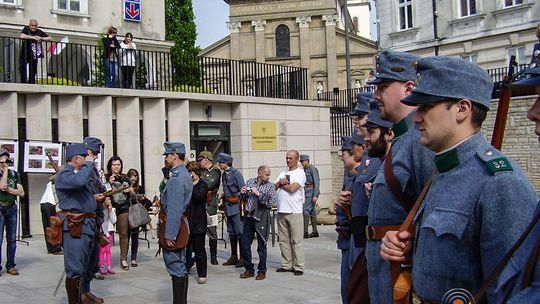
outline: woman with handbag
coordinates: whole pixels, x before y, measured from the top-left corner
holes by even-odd
[[[127,259],[129,240],[129,222],[128,217],[129,207],[137,202],[136,196],[131,186],[131,181],[122,172],[123,166],[123,162],[121,158],[117,156],[112,156],[107,163],[107,172],[105,177],[108,182],[107,187],[114,190],[114,189],[125,188],[120,192],[111,195],[112,204],[116,211],[117,220],[116,225],[116,230],[119,235],[120,245],[120,263],[122,270],[129,270],[129,265]],[[134,238],[138,243],[138,231],[136,237],[132,238],[132,243]]]
[[[185,213],[189,221],[190,233],[188,247],[191,246],[195,255],[195,262],[199,279],[198,280],[199,284],[206,284],[207,266],[207,258],[205,246],[205,239],[207,227],[207,216],[206,209],[208,186],[201,178],[200,180],[201,169],[199,165],[196,161],[192,161],[187,164],[186,168],[192,177],[193,189],[190,201]]]
[[[152,202],[147,198],[146,198],[144,189],[142,185],[140,185],[140,176],[137,170],[132,168],[127,171],[127,176],[130,181],[132,187],[136,197],[138,203],[142,204],[148,211],[152,206]],[[129,236],[131,240],[131,267],[138,267],[137,260],[137,255],[139,242],[138,241],[139,233],[141,225],[136,227],[131,227],[130,231]],[[146,224],[141,227],[146,228]]]

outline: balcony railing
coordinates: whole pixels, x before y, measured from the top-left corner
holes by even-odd
[[[103,46],[72,43],[60,43],[44,41],[36,43],[29,40],[0,36],[0,82],[17,83],[30,83],[56,85],[123,88],[134,89],[174,91],[264,97],[306,100],[308,96],[307,85],[307,70],[303,68],[243,61],[197,56],[180,58],[181,66],[174,69],[170,53],[145,50],[117,49],[108,59],[104,60]]]
[[[353,131],[353,127],[352,120],[348,113],[353,110],[356,105],[356,95],[361,92],[368,92],[374,89],[371,87],[363,87],[349,90],[341,90],[334,92],[325,92],[318,94],[318,101],[324,101],[331,102],[330,114],[331,130],[331,144],[337,146],[341,145],[341,136],[350,136]],[[486,71],[491,75],[495,85],[492,94],[492,99],[498,99],[500,94],[501,84],[508,71],[508,67],[489,69]],[[515,69],[514,74],[518,79],[522,77],[522,73],[528,66],[528,64],[520,64]],[[513,92],[511,96],[519,96],[519,92]]]

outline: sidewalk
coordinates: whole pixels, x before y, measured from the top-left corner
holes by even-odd
[[[320,237],[305,240],[304,245],[306,260],[305,275],[297,277],[290,273],[276,273],[275,269],[280,266],[280,253],[278,243],[273,247],[268,242],[268,267],[267,278],[261,282],[253,279],[240,279],[239,275],[245,268],[226,267],[221,265],[229,256],[229,242],[226,250],[222,241],[218,242],[218,259],[221,264],[216,266],[208,264],[207,284],[199,285],[196,281],[196,270],[192,271],[189,283],[188,302],[196,304],[209,303],[233,303],[237,304],[250,303],[264,304],[269,303],[340,303],[339,286],[340,251],[336,247],[334,226],[319,226]],[[92,280],[92,291],[97,295],[104,298],[106,304],[121,303],[137,304],[142,303],[172,303],[172,289],[170,277],[166,271],[161,255],[154,259],[157,248],[156,240],[150,239],[150,250],[145,240],[139,240],[138,268],[131,267],[128,271],[122,271],[119,266],[119,248],[117,240],[113,250],[113,263],[116,275],[107,275],[104,281]],[[13,276],[6,273],[4,268],[0,279],[0,303],[68,303],[63,281],[55,298],[53,292],[63,271],[63,256],[47,255],[43,236],[39,235],[25,240],[29,242],[29,246],[21,242],[17,242],[17,256],[16,261],[20,276]],[[255,239],[252,248],[256,267],[257,256]],[[1,253],[5,260],[5,247]]]

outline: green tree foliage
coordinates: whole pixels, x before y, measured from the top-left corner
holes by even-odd
[[[173,71],[173,85],[192,85],[197,86],[200,82],[200,71],[198,59],[199,48],[195,46],[196,36],[196,26],[194,20],[194,14],[191,0],[165,0],[165,16],[166,40],[176,43],[171,49],[171,55]]]
[[[93,55],[93,64],[94,70],[92,71],[93,75],[91,76],[92,80],[91,82],[91,86],[98,87],[105,87],[105,71],[103,53],[104,47],[103,42],[104,34],[100,34],[97,42],[97,46]]]
[[[147,71],[146,66],[144,62],[139,62],[136,72],[136,89],[146,89],[146,86],[148,82],[147,77]]]

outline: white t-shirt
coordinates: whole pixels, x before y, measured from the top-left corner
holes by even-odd
[[[290,171],[282,171],[275,182],[276,184],[281,178],[285,178],[286,174],[290,176],[290,184],[297,183],[301,186],[295,193],[290,193],[280,188],[277,191],[277,207],[278,213],[303,213],[303,206],[305,198],[304,189],[306,180],[306,176],[304,171],[299,166],[297,169]]]
[[[49,181],[46,186],[46,188],[43,194],[41,199],[40,204],[49,203],[53,205],[56,205],[57,203],[53,190],[52,182]]]

